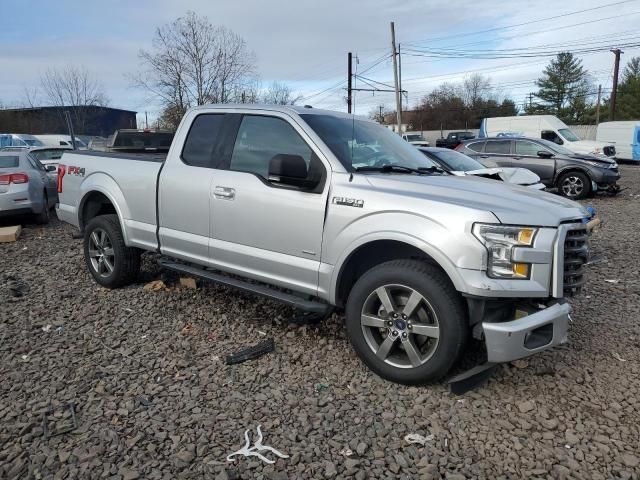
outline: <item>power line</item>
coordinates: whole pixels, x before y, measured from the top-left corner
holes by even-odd
[[[575,11],[535,20],[499,27],[460,34],[451,35],[439,37],[431,37],[420,41],[412,42],[404,42],[402,43],[415,45],[425,42],[433,42],[451,38],[457,38],[482,34],[514,28],[533,24],[564,17],[570,16],[623,4],[637,1],[639,0],[624,0],[586,9]]]

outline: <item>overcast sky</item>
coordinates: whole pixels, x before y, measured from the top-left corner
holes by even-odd
[[[1,0],[3,22],[0,31],[0,103],[11,106],[24,103],[24,89],[37,87],[42,72],[49,66],[63,67],[70,64],[84,66],[101,81],[112,106],[156,115],[159,107],[146,93],[132,87],[128,76],[139,70],[138,51],[150,47],[155,28],[169,22],[191,10],[208,17],[213,24],[225,25],[243,37],[257,58],[259,74],[265,84],[273,80],[285,81],[305,97],[303,103],[345,111],[346,57],[349,50],[360,59],[357,67],[361,73],[390,50],[389,21],[395,21],[397,38],[403,50],[411,48],[508,49],[552,45],[544,49],[557,50],[557,44],[566,45],[567,50],[593,45],[639,43],[640,0],[632,0],[578,14],[571,13],[616,2],[612,0],[519,1],[365,0],[243,0],[239,1],[205,0],[104,0],[100,2],[73,0]],[[503,95],[522,103],[529,92],[535,90],[534,82],[549,58],[527,58],[484,60],[459,58],[446,60],[402,55],[403,86],[408,92],[409,105],[413,106],[430,89],[445,81],[455,82],[476,71],[490,77]],[[582,54],[585,67],[591,71],[595,81],[610,89],[613,55],[609,52]],[[356,97],[356,113],[365,115],[378,105],[394,106],[391,93],[359,93]],[[365,73],[366,78],[391,83],[393,79],[391,61],[387,58]],[[640,52],[637,48],[626,48],[621,63]],[[554,16],[558,18],[512,27],[511,26]]]

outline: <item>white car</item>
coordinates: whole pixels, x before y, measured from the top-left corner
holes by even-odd
[[[538,190],[542,190],[546,187],[540,180],[539,176],[530,170],[523,168],[512,168],[508,167],[492,168],[487,168],[476,160],[459,152],[445,148],[438,148],[431,147],[427,148],[418,148],[423,154],[438,164],[442,169],[451,174],[459,176],[470,175],[499,180],[509,183],[529,187]]]
[[[413,145],[417,147],[429,147],[430,145],[428,141],[424,137],[421,133],[416,133],[408,132],[402,134],[402,138],[406,141]]]
[[[72,141],[70,135],[50,134],[40,134],[34,136],[41,141],[43,145],[48,146],[60,146],[73,147]],[[76,136],[75,138],[76,144],[76,148],[80,150],[85,150],[88,148],[86,143]]]
[[[613,157],[617,151],[611,143],[585,140],[580,139],[570,128],[554,115],[524,115],[522,116],[502,117],[484,118],[481,123],[479,138],[491,137],[508,136],[539,138],[553,142],[564,147],[573,152],[579,154],[602,155]]]

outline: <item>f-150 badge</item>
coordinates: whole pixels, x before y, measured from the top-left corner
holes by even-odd
[[[363,208],[364,204],[364,200],[342,197],[333,197],[332,202],[333,203],[339,205],[350,206],[352,207]]]

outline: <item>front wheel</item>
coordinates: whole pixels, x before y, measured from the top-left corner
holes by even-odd
[[[117,215],[102,215],[92,219],[85,228],[84,237],[84,251],[85,261],[90,272],[97,283],[108,288],[116,288],[134,282],[140,269],[140,252],[137,248],[126,247]]]
[[[348,298],[346,311],[347,333],[356,353],[369,368],[385,379],[404,384],[422,384],[442,378],[456,362],[464,346],[468,332],[466,311],[462,299],[442,272],[435,266],[416,260],[398,260],[384,263],[366,272],[355,284]]]
[[[591,182],[588,176],[582,172],[572,171],[573,172],[568,172],[561,175],[558,181],[558,186],[560,193],[564,196],[573,200],[583,199],[588,196],[591,191]]]

